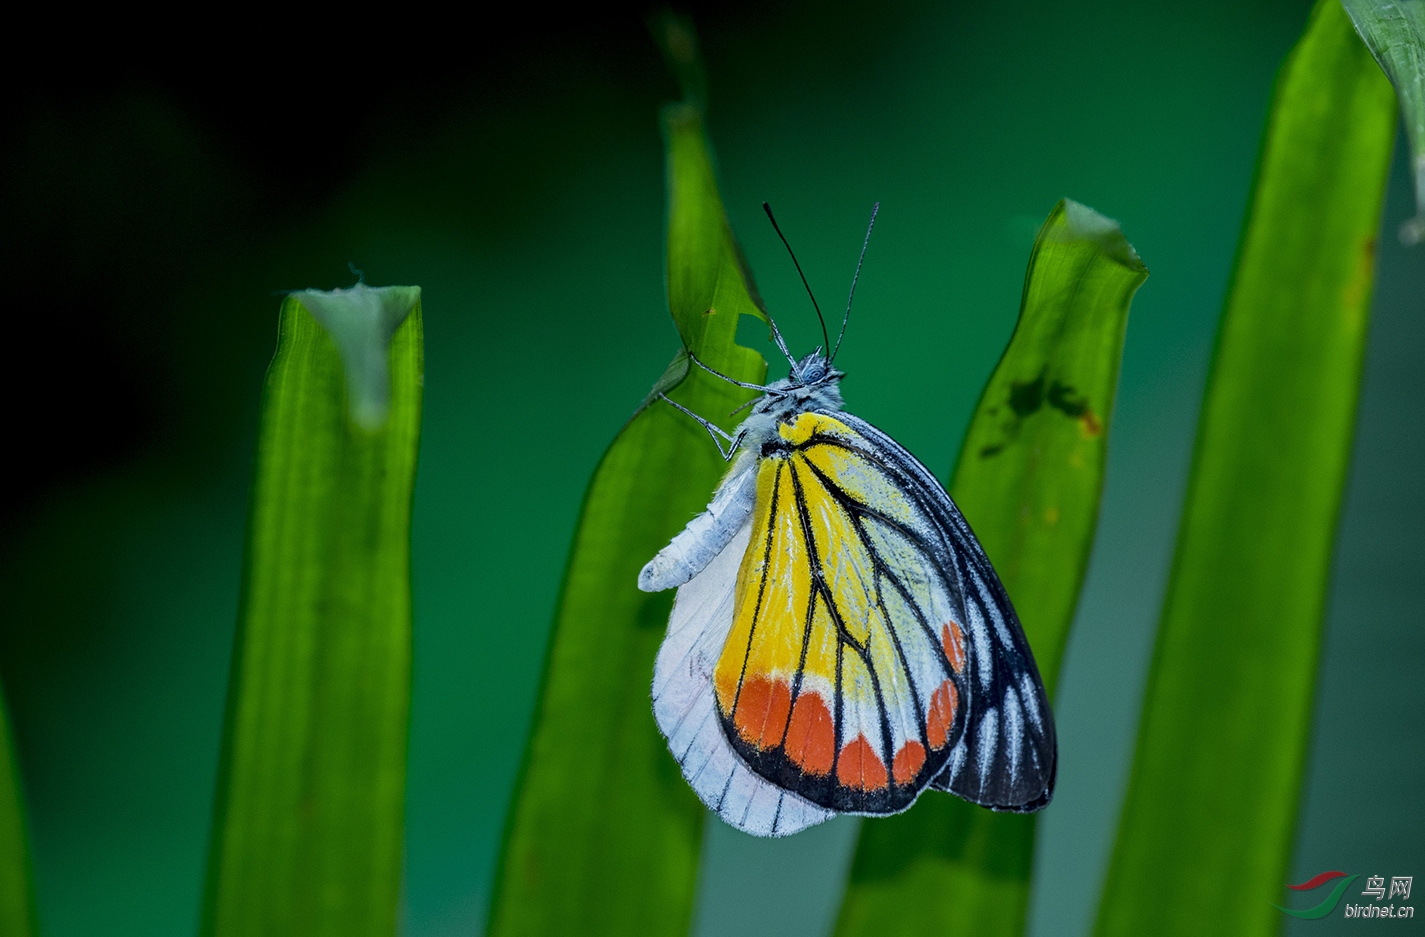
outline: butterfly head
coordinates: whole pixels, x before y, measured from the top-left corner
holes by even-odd
[[[787,378],[775,382],[769,386],[769,396],[796,401],[805,401],[814,399],[827,401],[834,400],[836,408],[840,408],[841,400],[838,385],[845,374],[833,366],[822,350],[818,349],[792,364]]]
[[[767,432],[771,432],[774,425],[807,410],[837,411],[842,408],[843,402],[838,386],[845,373],[832,366],[822,350],[817,350],[793,363],[788,377],[768,385],[766,394],[752,407],[753,415],[772,418],[767,423]]]
[[[793,386],[813,387],[823,384],[834,383],[845,377],[843,373],[835,369],[820,348],[794,363],[787,380]]]

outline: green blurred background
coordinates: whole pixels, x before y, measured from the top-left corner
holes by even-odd
[[[478,934],[579,498],[600,454],[677,348],[662,294],[663,177],[655,108],[676,93],[641,25],[642,6],[622,2],[563,18],[531,8],[473,38],[434,22],[397,23],[357,55],[331,35],[293,65],[289,39],[148,55],[123,48],[89,72],[55,69],[12,84],[0,136],[0,268],[8,289],[9,492],[0,515],[0,663],[28,791],[41,915],[47,935],[185,935],[195,928],[234,619],[258,392],[274,342],[279,289],[349,285],[351,261],[375,284],[421,284],[426,312],[426,406],[415,510],[415,667],[409,779],[405,934]],[[1118,219],[1152,271],[1131,316],[1100,533],[1059,689],[1060,791],[1041,828],[1031,928],[1036,935],[1081,934],[1090,923],[1114,829],[1212,341],[1249,189],[1274,71],[1306,21],[1306,2],[907,4],[798,3],[694,5],[712,80],[710,123],[728,209],[768,303],[796,350],[820,341],[801,287],[758,206],[770,199],[825,307],[840,307],[873,200],[883,202],[842,356],[849,404],[946,476],[977,395],[1012,330],[1033,232],[1057,199],[1068,195]],[[1328,868],[1384,876],[1425,874],[1424,495],[1421,491],[1425,254],[1400,248],[1392,234],[1411,206],[1400,147],[1386,207],[1363,404],[1339,547],[1293,882]],[[699,936],[821,932],[831,923],[858,820],[840,820],[787,841],[762,842],[710,825],[694,926]],[[1349,930],[1340,919],[1290,923],[1289,934]],[[745,323],[745,340],[767,350],[764,331]]]

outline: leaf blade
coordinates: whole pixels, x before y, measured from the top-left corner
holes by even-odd
[[[1270,904],[1285,884],[1305,755],[1332,546],[1348,462],[1366,331],[1375,241],[1394,134],[1394,102],[1390,88],[1337,2],[1322,0],[1279,75],[1246,225],[1218,336],[1125,806],[1095,930],[1098,935],[1196,933],[1206,912],[1223,934],[1276,934],[1283,920]]]
[[[1067,199],[1055,207],[1041,228],[1029,261],[1019,321],[1006,351],[985,388],[964,441],[951,490],[1000,575],[1020,615],[1045,684],[1052,691],[1092,545],[1102,485],[1109,424],[1130,303],[1148,272],[1115,222]],[[1035,824],[1034,816],[991,813],[955,798],[930,793],[905,814],[864,824],[836,932],[843,937],[877,934],[1021,934],[1026,913]]]
[[[647,595],[636,590],[637,571],[685,522],[704,507],[725,466],[703,429],[650,394],[602,458],[586,494],[559,605],[530,742],[505,835],[488,930],[491,935],[564,934],[684,934],[691,914],[705,810],[682,777],[653,721],[649,688],[654,660],[671,606],[671,593]],[[711,367],[743,381],[762,381],[766,367],[759,354],[734,343],[741,314],[764,315],[724,215],[699,108],[685,103],[664,110],[669,200],[667,265],[670,313],[686,346]],[[728,413],[751,395],[689,365],[681,350],[654,390],[666,390],[688,408],[729,429]],[[586,783],[576,796],[569,795],[571,777]]]
[[[422,363],[421,310],[417,290],[397,320],[384,319],[376,345],[384,351],[385,414],[372,429],[373,413],[360,402],[365,391],[351,381],[350,347],[369,353],[372,342],[341,343],[307,310],[308,295],[292,294],[283,302],[278,349],[265,382],[240,610],[221,761],[202,933],[222,937],[269,933],[388,935],[395,932],[402,864],[406,735],[410,690],[410,516],[419,425]]]
[[[1342,4],[1359,34],[1396,89],[1413,163],[1417,207],[1415,216],[1402,224],[1399,235],[1403,244],[1416,244],[1425,238],[1425,3],[1420,0],[1342,0]]]

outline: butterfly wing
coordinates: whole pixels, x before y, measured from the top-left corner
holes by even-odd
[[[898,443],[868,423],[848,414],[837,415],[867,442],[885,470],[894,476],[938,529],[939,537],[930,541],[941,566],[959,586],[954,597],[964,632],[969,689],[965,715],[966,725],[941,772],[930,785],[992,809],[1031,813],[1046,806],[1052,797],[1057,771],[1057,742],[1051,709],[1028,642],[1005,590],[968,523],[935,477]]]
[[[706,564],[678,590],[667,634],[656,659],[652,692],[655,718],[685,776],[702,801],[726,822],[747,833],[764,836],[787,836],[835,815],[753,773],[734,750],[722,728],[712,689],[712,673],[732,623],[738,570],[747,546],[752,525],[744,523]]]
[[[764,445],[757,468],[755,503],[734,594],[730,629],[712,672],[714,702],[728,742],[758,775],[824,809],[875,815],[903,810],[931,785],[999,810],[1035,810],[1049,802],[1056,763],[1053,721],[1031,655],[1009,600],[967,524],[934,477],[898,444],[867,423],[844,413],[805,412],[779,428],[779,439]]]

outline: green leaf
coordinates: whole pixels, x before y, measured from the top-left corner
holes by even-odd
[[[1108,433],[1130,301],[1148,273],[1116,222],[1067,199],[1056,206],[1041,228],[1029,262],[1018,325],[1006,351],[984,391],[964,441],[951,492],[980,539],[1015,604],[1051,695],[1094,538],[1104,471]],[[864,822],[836,934],[846,937],[865,935],[1018,934],[1023,932],[1032,862],[1035,816],[994,813],[949,795],[930,792],[904,815]]]
[[[1393,84],[1400,104],[1414,169],[1417,206],[1416,216],[1402,224],[1399,234],[1402,243],[1415,244],[1425,239],[1425,0],[1341,0],[1360,35]]]
[[[1019,323],[1006,351],[985,389],[967,433],[951,489],[1011,594],[1051,696],[1094,539],[1107,452],[1107,430],[1117,383],[1130,302],[1148,272],[1116,222],[1067,199],[1054,208],[1042,228],[1030,258]]]
[[[1199,934],[1251,935],[1279,933],[1283,917],[1273,906],[1286,882],[1308,738],[1332,548],[1350,451],[1369,310],[1375,242],[1392,148],[1395,116],[1392,91],[1336,0],[1319,0],[1305,33],[1279,74],[1247,220],[1215,350],[1126,802],[1096,926],[1098,935]]]
[[[15,758],[11,731],[2,687],[0,689],[0,933],[9,937],[27,937],[38,933],[22,788],[18,764]]]
[[[651,394],[604,455],[586,493],[556,618],[529,747],[505,834],[488,931],[492,937],[559,934],[682,935],[690,921],[705,810],[682,777],[653,721],[650,693],[653,662],[671,609],[672,593],[644,594],[636,586],[638,571],[708,500],[726,467],[704,429]],[[734,378],[760,383],[767,369],[759,354],[734,343],[741,314],[765,316],[723,212],[699,109],[684,103],[663,111],[669,195],[667,277],[670,309],[679,334],[698,359]],[[690,409],[730,429],[729,413],[751,395],[689,364],[681,350],[654,390],[667,390]]]
[[[282,304],[278,348],[265,381],[236,645],[234,652],[202,931],[215,937],[278,934],[329,935],[394,935],[403,858],[403,808],[411,655],[410,518],[421,404],[422,330],[418,287],[373,289],[360,285],[350,290],[293,293]]]

